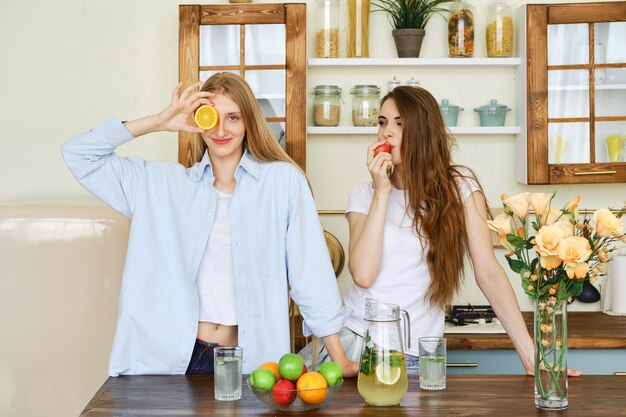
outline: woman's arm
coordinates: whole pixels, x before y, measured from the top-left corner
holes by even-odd
[[[187,120],[191,113],[197,109],[200,105],[205,104],[211,105],[209,99],[215,94],[211,93],[198,91],[201,82],[196,83],[189,86],[181,93],[182,81],[176,87],[172,93],[170,105],[158,114],[147,116],[136,120],[125,122],[124,125],[135,138],[150,133],[161,131],[172,131],[174,132],[183,131],[191,133],[201,133],[202,129],[196,126],[189,124]]]
[[[382,152],[374,156],[374,149],[382,144],[378,141],[368,147],[367,166],[374,183],[374,194],[367,214],[352,212],[348,213],[349,229],[349,269],[356,285],[365,288],[372,286],[379,271],[382,258],[382,251],[385,222],[389,198],[392,188],[388,173],[392,166],[390,153]]]
[[[184,131],[193,132],[202,131],[198,127],[189,125],[186,120],[189,115],[199,104],[209,103],[208,98],[211,94],[197,91],[198,84],[191,85],[180,95],[181,84],[179,84],[172,94],[172,101],[168,108],[157,114],[121,124],[119,120],[113,119],[89,131],[77,135],[65,142],[61,149],[64,160],[75,178],[89,191],[113,208],[130,219],[134,211],[135,199],[138,192],[143,186],[145,175],[145,161],[136,157],[124,158],[120,157],[114,152],[117,147],[141,135],[161,130]]]
[[[355,283],[357,285],[364,288],[369,288],[374,283],[380,269],[382,257],[382,251],[384,231],[384,226],[386,217],[389,192],[379,191],[375,190],[373,198],[367,215],[362,213],[352,212],[348,213],[349,229],[349,269]]]
[[[517,299],[505,272],[496,259],[492,244],[491,233],[487,226],[487,208],[481,192],[475,191],[464,203],[469,244],[469,250],[475,273],[476,282],[493,308],[498,318],[502,323],[512,341],[526,371],[530,375],[534,375],[534,344],[523,319]],[[582,375],[580,371],[568,368],[567,373],[571,376],[577,376]]]
[[[522,316],[516,296],[504,270],[495,258],[490,231],[487,226],[487,208],[482,194],[476,190],[464,203],[466,216],[467,232],[469,244],[469,251],[474,269],[476,282],[493,308],[498,318],[502,323],[513,343],[527,374],[534,375],[534,346]]]
[[[332,360],[342,367],[344,377],[354,377],[358,374],[359,368],[359,363],[350,360],[346,355],[337,333],[323,337],[322,339],[327,349]]]

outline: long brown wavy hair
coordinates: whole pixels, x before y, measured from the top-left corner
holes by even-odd
[[[436,100],[426,89],[402,86],[394,89],[385,96],[381,101],[394,100],[401,117],[403,128],[401,151],[402,163],[398,170],[404,181],[405,194],[407,199],[407,211],[413,214],[413,226],[422,242],[428,242],[427,262],[432,280],[426,294],[427,298],[432,305],[445,309],[451,302],[453,297],[460,287],[463,275],[464,259],[467,253],[468,239],[466,228],[465,212],[460,188],[457,182],[460,176],[462,181],[467,178],[479,184],[474,174],[469,168],[453,164],[451,157],[451,149],[454,144],[454,139],[447,131]]]
[[[255,159],[262,162],[283,161],[291,163],[299,169],[301,168],[289,156],[281,146],[271,132],[255,97],[247,82],[238,75],[227,72],[219,72],[210,77],[202,86],[201,90],[225,95],[235,102],[239,108],[242,115],[245,128],[244,147],[246,147]]]

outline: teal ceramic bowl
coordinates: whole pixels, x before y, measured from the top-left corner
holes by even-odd
[[[440,109],[444,122],[447,127],[452,127],[457,126],[457,123],[459,112],[465,110],[458,106],[450,104],[447,99],[443,99],[439,105]]]
[[[504,126],[507,112],[512,110],[508,107],[506,105],[498,104],[496,99],[492,99],[489,104],[474,109],[474,111],[478,112],[480,117],[480,126]]]

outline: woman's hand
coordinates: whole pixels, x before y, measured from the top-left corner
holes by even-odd
[[[346,358],[345,361],[338,362],[338,364],[342,369],[344,378],[352,378],[357,376],[359,371],[359,366],[360,366],[359,362],[355,362],[350,360]]]
[[[389,172],[393,165],[390,154],[386,152],[381,152],[374,156],[374,150],[381,145],[385,143],[385,141],[377,141],[369,146],[367,152],[367,166],[373,181],[375,190],[390,192],[392,188],[391,182],[389,176]]]
[[[188,124],[189,117],[200,105],[205,104],[212,105],[210,100],[214,95],[213,93],[197,91],[202,82],[195,83],[189,86],[181,93],[182,81],[176,87],[172,93],[171,103],[166,109],[156,115],[156,121],[158,126],[158,130],[171,131],[175,132],[182,131],[192,133],[201,133],[203,130],[195,125]]]
[[[582,372],[578,370],[570,368],[567,368],[567,375],[573,377],[577,377],[582,375]],[[534,376],[534,368],[526,368],[526,374],[532,376]]]

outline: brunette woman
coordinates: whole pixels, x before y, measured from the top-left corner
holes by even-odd
[[[349,268],[355,284],[343,297],[344,305],[354,310],[340,336],[345,350],[350,358],[358,361],[362,340],[365,298],[373,298],[382,302],[396,304],[408,311],[411,321],[411,348],[407,353],[407,369],[418,372],[418,338],[425,336],[443,336],[445,311],[462,284],[464,261],[468,254],[478,285],[490,303],[511,339],[527,373],[534,374],[534,347],[520,311],[516,297],[506,274],[496,259],[487,222],[489,214],[484,194],[476,176],[469,168],[454,164],[451,157],[453,138],[446,129],[437,102],[426,89],[412,87],[397,87],[383,98],[379,117],[378,140],[368,147],[366,164],[373,181],[357,186],[351,193],[346,215],[349,223]],[[375,152],[384,143],[391,145],[391,151]],[[327,355],[323,349],[317,356],[323,361]]]

